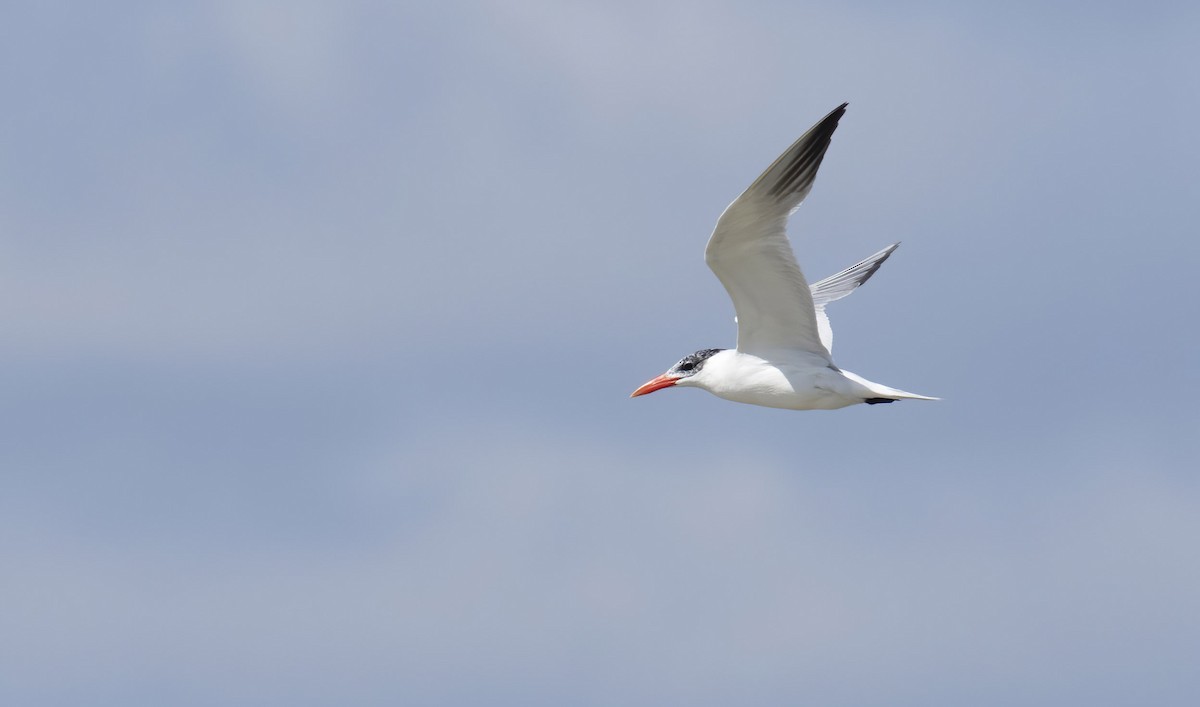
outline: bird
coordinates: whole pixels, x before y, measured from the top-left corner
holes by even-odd
[[[723,211],[707,244],[704,258],[733,301],[738,340],[734,349],[703,348],[682,358],[671,368],[632,391],[631,398],[673,387],[697,387],[726,400],[767,407],[797,410],[838,409],[857,404],[873,405],[907,399],[939,400],[876,383],[837,366],[831,357],[832,333],[825,309],[828,304],[844,297],[868,280],[900,245],[893,244],[848,268],[809,286],[794,255],[786,233],[787,221],[811,190],[833,134],[848,105],[842,103],[801,136]]]

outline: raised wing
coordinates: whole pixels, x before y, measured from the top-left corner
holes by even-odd
[[[802,350],[830,359],[829,351],[821,339],[813,296],[788,242],[785,230],[787,218],[800,204],[811,189],[817,172],[846,104],[842,104],[803,135],[786,151],[741,195],[728,206],[721,216],[706,248],[706,262],[721,281],[733,301],[738,321],[737,351],[761,355],[784,350]]]
[[[848,268],[811,285],[810,290],[813,300],[820,340],[828,351],[832,352],[832,333],[828,316],[824,311],[827,304],[847,296],[855,289],[869,279],[900,244],[895,243]]]

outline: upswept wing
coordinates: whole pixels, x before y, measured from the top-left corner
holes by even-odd
[[[747,190],[730,204],[721,216],[706,248],[706,262],[723,284],[734,303],[738,324],[737,350],[746,353],[764,355],[783,350],[802,350],[830,360],[830,352],[821,339],[813,295],[797,262],[787,238],[785,229],[787,218],[800,204],[811,189],[818,169],[847,104],[842,104],[815,125],[782,154]]]
[[[828,351],[832,352],[832,333],[828,316],[825,312],[825,306],[829,303],[845,297],[869,279],[900,244],[895,243],[848,268],[811,285],[810,290],[812,296],[818,329],[821,342]]]

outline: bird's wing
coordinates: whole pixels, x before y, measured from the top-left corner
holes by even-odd
[[[787,218],[800,204],[811,189],[817,172],[846,104],[842,104],[803,135],[766,170],[748,189],[728,206],[721,216],[706,248],[706,261],[730,295],[736,311],[738,324],[737,351],[765,356],[782,350],[802,350],[830,359],[829,351],[821,341],[813,296],[789,244],[785,230]]]
[[[895,243],[848,268],[824,279],[810,286],[820,339],[827,350],[832,352],[832,333],[828,316],[825,312],[825,306],[829,303],[845,297],[869,279],[900,244]]]

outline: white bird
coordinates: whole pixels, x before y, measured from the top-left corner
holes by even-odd
[[[875,404],[904,399],[938,400],[871,382],[834,364],[831,355],[832,336],[825,305],[846,296],[872,276],[899,244],[893,244],[848,269],[809,286],[794,256],[785,232],[786,221],[809,193],[832,136],[846,108],[845,102],[804,134],[738,197],[722,213],[706,248],[706,262],[727,290],[734,304],[738,333],[736,349],[703,349],[681,359],[666,372],[634,390],[632,398],[669,387],[697,387],[730,401],[787,409],[836,409],[859,403]]]

